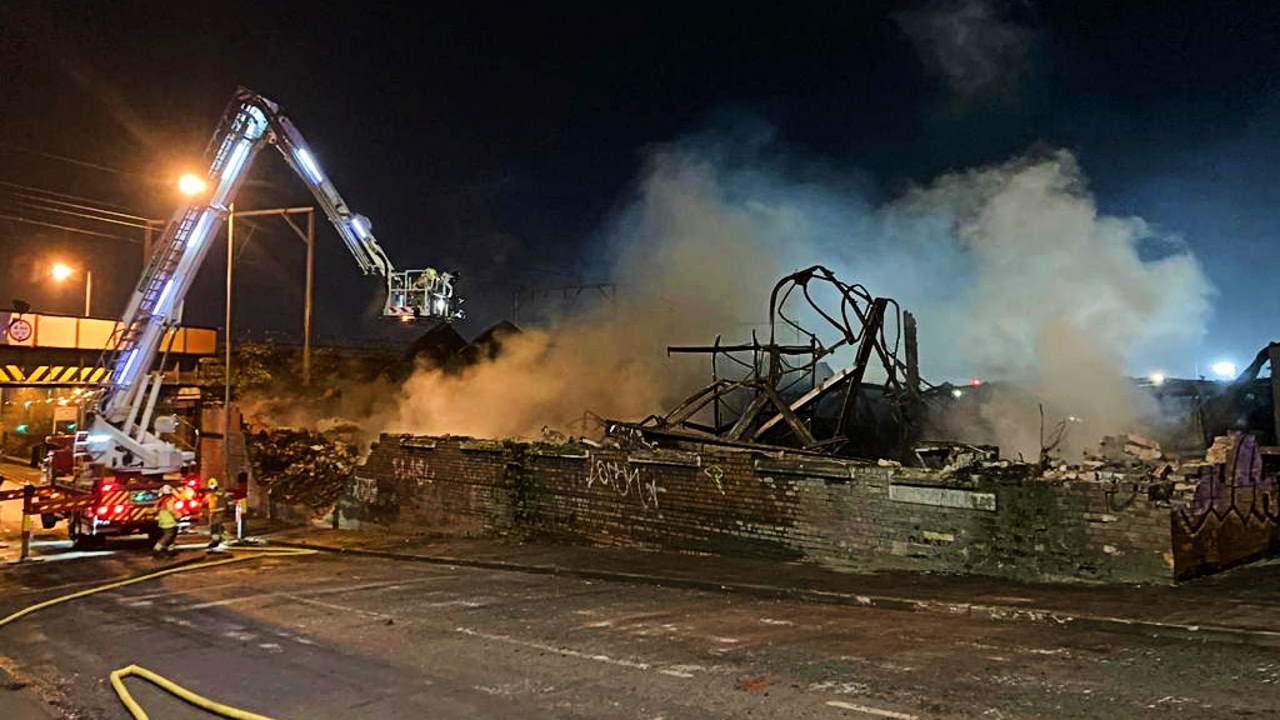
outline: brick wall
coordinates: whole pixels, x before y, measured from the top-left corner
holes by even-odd
[[[695,453],[666,450],[643,451],[476,440],[452,437],[433,438],[384,435],[356,476],[340,510],[344,520],[460,534],[520,532],[589,542],[812,561],[839,568],[936,570],[1031,579],[1080,579],[1110,581],[1168,581],[1174,577],[1173,506],[1165,484],[1137,475],[1090,473],[1089,479],[1048,480],[1019,465],[944,476],[936,472],[869,465],[803,456],[781,456],[712,447]]]

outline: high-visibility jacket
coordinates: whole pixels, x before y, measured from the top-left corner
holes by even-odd
[[[174,511],[174,499],[172,495],[163,495],[157,503],[157,522],[160,528],[165,529],[176,527],[178,523],[176,515]]]
[[[220,488],[208,491],[205,496],[205,503],[210,515],[224,512],[227,505],[226,492]]]

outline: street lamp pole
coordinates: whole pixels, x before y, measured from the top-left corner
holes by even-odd
[[[234,228],[235,206],[231,203],[227,217],[227,244],[225,288],[226,292],[224,326],[224,398],[222,438],[223,456],[223,482],[227,483],[232,479],[226,476],[230,469],[231,386],[231,362],[232,290],[234,250]]]
[[[86,269],[85,274],[86,281],[85,284],[84,309],[84,316],[89,318],[91,307],[92,285],[92,274],[91,270]]]

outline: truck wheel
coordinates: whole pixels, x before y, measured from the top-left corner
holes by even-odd
[[[68,520],[69,536],[72,542],[72,547],[77,550],[82,550],[93,549],[99,547],[103,544],[103,537],[90,535],[83,532],[81,526],[81,517],[80,513],[74,513]]]

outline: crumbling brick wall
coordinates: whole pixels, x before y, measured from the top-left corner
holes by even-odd
[[[1030,579],[1082,579],[1112,581],[1166,581],[1172,578],[1170,503],[1153,490],[1150,478],[1100,472],[1090,481],[1046,479],[1019,465],[953,473],[885,467],[807,456],[777,456],[729,448],[708,448],[696,453],[665,450],[633,451],[609,448],[384,435],[356,477],[343,505],[343,518],[433,531],[474,533],[519,532],[600,543],[812,561],[847,569],[911,569],[971,573]]]

